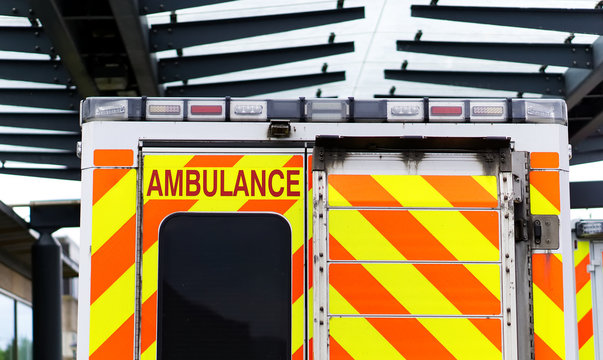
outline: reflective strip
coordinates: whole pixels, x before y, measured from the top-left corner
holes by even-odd
[[[329,282],[354,306],[357,301],[362,302],[363,314],[408,314],[435,315],[499,315],[501,311],[501,302],[462,264],[331,264],[329,268]],[[474,266],[478,272],[491,273],[488,277],[495,282],[490,286],[500,288],[500,265],[480,264]],[[384,290],[406,308],[388,308],[389,297],[382,298]],[[345,310],[331,305],[328,310],[332,314],[346,314]],[[362,276],[366,269],[372,276]]]
[[[555,152],[532,152],[530,155],[530,167],[534,169],[555,169],[559,168],[559,154]]]
[[[328,176],[329,196],[328,203],[333,206],[384,207],[464,207],[493,208],[498,206],[496,176],[451,176],[389,175],[343,175],[333,174]],[[337,191],[332,194],[333,190]]]
[[[592,307],[593,309],[592,296],[591,279],[590,274],[587,270],[587,267],[590,262],[590,243],[586,241],[577,241],[577,247],[574,251],[575,277],[576,279],[576,301],[579,356],[581,360],[587,359],[594,360],[594,352],[593,318]]]
[[[132,358],[134,350],[135,271],[136,221],[135,213],[136,207],[136,169],[95,169],[93,173],[93,195],[92,220],[90,296],[90,327],[89,354],[91,359],[98,360],[121,358]]]
[[[156,345],[158,250],[158,231],[161,221],[169,214],[180,211],[270,211],[280,213],[286,217],[292,228],[292,264],[293,268],[292,309],[292,356],[303,355],[304,331],[303,260],[304,230],[303,175],[303,157],[299,155],[148,155],[144,157],[144,173],[143,246],[143,266],[141,330],[141,360],[156,360]],[[170,191],[170,196],[158,196],[158,190],[148,196],[149,180],[153,170],[170,170],[172,175],[171,181],[176,182],[177,171],[187,169],[210,170],[213,182],[213,168],[220,168],[227,180],[225,191],[233,191],[239,171],[243,171],[249,180],[251,170],[258,172],[285,168],[298,171],[298,183],[291,185],[292,192],[299,191],[299,196],[287,196],[285,179],[278,177],[274,178],[284,187],[284,196],[274,197],[267,188],[264,197],[258,193],[254,197],[242,190],[235,196],[221,196],[219,186],[214,196],[203,196],[203,188],[198,196],[186,196],[186,191]],[[211,188],[216,186],[211,182]],[[300,273],[303,279],[300,283]],[[160,181],[166,180],[160,177]]]
[[[529,176],[530,178],[530,210],[532,214],[541,215],[560,215],[560,193],[559,172],[555,171],[531,171]]]
[[[565,331],[563,305],[563,275],[561,255],[557,254],[533,254],[532,260],[534,316],[535,348],[536,359],[552,359],[554,358],[565,359]]]
[[[93,156],[94,158],[93,162],[95,166],[132,166],[134,162],[134,154],[133,150],[129,149],[96,149]]]
[[[498,212],[488,211],[416,211],[386,210],[331,210],[328,214],[330,235],[346,250],[344,253],[338,252],[339,247],[330,245],[329,258],[333,260],[399,260],[498,261],[500,257],[499,247]]]

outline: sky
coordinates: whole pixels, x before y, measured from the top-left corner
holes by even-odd
[[[182,51],[184,56],[321,44],[327,43],[330,32],[336,33],[335,42],[355,41],[355,53],[333,56],[191,80],[188,84],[195,84],[318,73],[326,62],[329,72],[346,70],[346,81],[264,95],[265,98],[283,98],[314,97],[319,87],[323,96],[371,98],[376,94],[387,94],[392,86],[396,87],[396,95],[437,95],[506,97],[516,95],[511,92],[465,88],[387,80],[383,76],[383,69],[399,69],[402,62],[408,60],[408,70],[442,70],[517,71],[536,72],[541,66],[515,63],[397,52],[395,44],[397,40],[412,40],[419,29],[423,32],[422,40],[446,41],[535,42],[562,42],[569,35],[562,32],[524,29],[416,18],[410,17],[410,4],[426,5],[431,0],[345,0],[345,7],[365,6],[365,19],[342,23],[187,48]],[[240,0],[178,11],[178,21],[212,20],[224,18],[249,16],[333,9],[337,0]],[[10,205],[27,205],[30,201],[80,199],[80,182],[4,175],[0,175],[0,201]],[[599,0],[508,0],[504,2],[489,0],[439,0],[438,5],[580,8],[594,8]],[[570,170],[570,181],[603,180],[603,162],[574,166]],[[0,59],[47,59],[46,55],[35,55],[0,51]],[[572,217],[603,218],[603,210],[573,210]],[[29,21],[0,16],[0,25],[17,26],[29,26]],[[149,25],[170,22],[168,13],[148,15]],[[48,86],[39,84],[0,80],[1,87]],[[592,43],[597,36],[576,34],[573,43]],[[58,230],[57,235],[65,234],[79,241],[78,229]],[[0,106],[0,111],[7,112],[31,111],[33,109]],[[157,54],[157,58],[176,57],[175,51],[164,51]],[[15,210],[23,217],[28,218],[28,207],[16,206]],[[565,68],[549,67],[546,72],[564,72]],[[22,131],[0,126],[0,133]],[[0,150],[27,150],[20,148],[0,145]],[[7,163],[18,167],[19,163]]]

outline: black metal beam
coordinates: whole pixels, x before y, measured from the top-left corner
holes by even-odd
[[[491,89],[544,94],[556,96],[563,96],[565,90],[563,74],[537,73],[484,72],[437,71],[418,71],[396,70],[385,70],[385,79],[437,84]]]
[[[61,165],[70,168],[79,168],[81,164],[80,159],[76,156],[75,152],[71,153],[60,153],[38,152],[24,152],[4,151],[0,151],[0,162],[9,161],[24,162],[29,163],[44,164]]]
[[[29,4],[28,0],[3,0],[0,4],[0,15],[11,16],[22,16],[27,17],[31,16],[31,7]]]
[[[235,18],[216,20],[153,25],[151,29],[150,43],[152,51],[158,51],[176,49],[205,44],[275,33],[359,19],[364,17],[364,7],[351,8],[271,15]]]
[[[549,65],[583,68],[593,68],[592,46],[585,44],[552,44],[519,43],[459,42],[429,41],[397,41],[397,50],[400,51],[443,55],[492,60]]]
[[[601,112],[594,116],[587,124],[583,126],[570,137],[570,141],[574,147],[578,147],[580,148],[584,147],[584,142],[588,143],[592,140],[587,136],[594,134],[603,124],[603,112]],[[603,149],[603,139],[600,139],[601,143]]]
[[[69,134],[29,134],[12,133],[8,134],[0,134],[0,144],[7,145],[22,146],[38,148],[57,149],[57,150],[74,151],[76,148],[76,144],[81,138],[79,134],[75,135]]]
[[[16,89],[8,88],[0,89],[0,104],[7,105],[34,107],[51,109],[70,110],[74,110],[79,109],[79,105],[80,97],[75,89],[45,89],[33,88],[29,89],[23,88]]]
[[[131,65],[134,73],[140,94],[146,96],[162,96],[157,80],[157,63],[154,55],[151,55],[148,44],[148,26],[146,17],[139,15],[138,0],[109,0],[110,5],[129,59]]]
[[[57,179],[68,180],[81,180],[81,169],[52,169],[30,168],[4,168],[0,167],[0,174],[25,176]]]
[[[310,59],[354,51],[354,42],[345,42],[347,43],[328,44],[274,49],[200,56],[163,59],[159,61],[159,75],[162,83],[184,80],[256,68]]]
[[[79,117],[77,113],[0,113],[0,126],[4,126],[22,128],[40,129],[49,130],[80,132]]]
[[[230,2],[234,0],[140,0],[140,6],[141,14],[148,14],[168,11],[172,11],[182,9],[193,7],[209,5]]]
[[[574,182],[570,183],[570,206],[572,209],[579,208],[596,208],[603,207],[603,181],[587,181],[585,182]]]
[[[165,93],[169,96],[235,96],[239,97],[256,95],[294,89],[345,80],[345,72],[335,72],[331,73],[325,73],[306,75],[243,81],[229,82],[207,84],[187,86],[168,87]]]
[[[603,150],[600,151],[584,152],[578,152],[574,151],[572,158],[570,161],[570,165],[576,165],[593,162],[598,161],[602,161],[603,159]]]
[[[447,6],[412,5],[411,10],[411,16],[419,17],[475,23],[507,26],[567,32],[603,35],[603,9],[574,9],[552,8],[529,8],[495,7]]]
[[[55,60],[48,61],[30,60],[12,60],[4,59],[0,61],[0,78],[10,80],[26,81],[56,84],[69,85],[71,80],[69,75],[60,62]]]
[[[586,153],[596,151],[603,151],[603,136],[599,135],[597,136],[592,136],[582,140],[575,144],[573,144],[573,150],[577,153]]]
[[[6,51],[25,52],[31,53],[50,54],[54,54],[54,48],[47,35],[43,29],[38,27],[16,27],[2,26],[0,29],[0,50]]]
[[[65,227],[78,227],[80,224],[80,202],[77,200],[68,200],[64,201],[34,202],[30,204],[30,226],[35,229],[42,228],[53,228],[57,229]]]
[[[70,74],[73,82],[77,87],[79,93],[83,97],[95,96],[99,94],[98,90],[85,65],[76,45],[71,32],[61,14],[56,0],[30,0],[31,4],[36,16],[40,19],[49,38],[56,48],[66,69]]]

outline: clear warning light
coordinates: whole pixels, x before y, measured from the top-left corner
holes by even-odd
[[[179,105],[149,105],[148,112],[153,115],[171,115],[180,114],[181,112],[181,106]]]
[[[258,115],[262,114],[263,110],[263,106],[261,105],[236,105],[234,108],[234,113],[238,115]]]
[[[578,238],[590,238],[603,239],[603,220],[590,220],[588,221],[580,221],[576,223],[575,231]]]
[[[118,117],[120,118],[127,113],[127,101],[116,101],[114,102],[109,102],[102,105],[97,106],[95,110],[95,117]]]
[[[477,116],[497,116],[495,117],[502,116],[504,113],[504,107],[502,106],[474,106],[473,105],[471,114]]]
[[[419,105],[410,105],[408,106],[392,106],[391,109],[391,114],[395,116],[415,116],[420,114],[421,108]]]

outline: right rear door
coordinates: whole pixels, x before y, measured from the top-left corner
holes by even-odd
[[[315,291],[315,323],[316,359],[510,359],[516,357],[516,343],[514,269],[514,242],[512,234],[512,209],[508,208],[510,173],[501,173],[499,152],[482,151],[457,153],[423,151],[419,152],[327,151],[322,164],[315,168],[314,261],[317,284]]]

